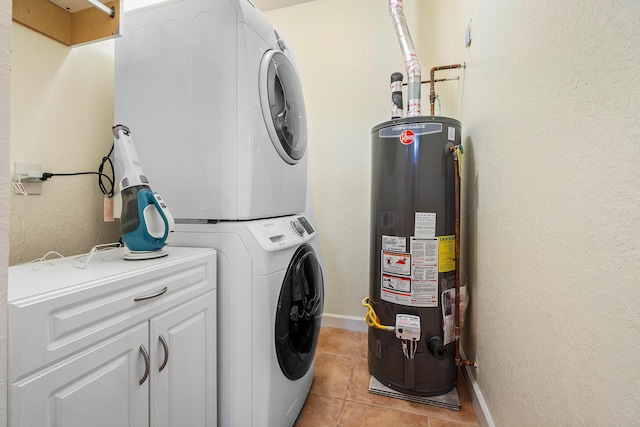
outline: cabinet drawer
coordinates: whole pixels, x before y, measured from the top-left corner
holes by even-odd
[[[66,265],[63,259],[57,260],[51,268],[28,272],[10,267],[9,286],[32,286],[38,292],[31,296],[23,287],[18,293],[21,298],[9,301],[9,383],[38,369],[114,335],[151,317],[216,288],[216,277],[215,251],[209,249],[169,248],[169,256],[164,259],[143,261],[115,261],[101,265],[94,273],[75,269]],[[42,281],[52,281],[52,290],[47,291]],[[59,284],[68,283],[68,287]]]

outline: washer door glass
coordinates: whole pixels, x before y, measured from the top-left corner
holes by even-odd
[[[280,367],[285,376],[291,380],[296,380],[304,376],[308,371],[314,359],[320,329],[323,310],[323,278],[320,264],[312,247],[308,243],[300,246],[294,255],[286,273],[279,297],[276,315],[275,328],[275,348]]]
[[[275,50],[269,50],[264,55],[261,62],[259,80],[261,106],[267,130],[274,146],[282,158],[289,164],[296,164],[305,154],[307,142],[307,131],[306,114],[301,85],[293,65],[283,53]]]

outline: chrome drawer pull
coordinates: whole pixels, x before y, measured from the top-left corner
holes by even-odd
[[[159,372],[161,372],[165,367],[168,361],[169,355],[169,350],[167,342],[163,335],[159,335],[159,340],[163,347],[165,356],[163,362],[159,368]]]
[[[162,295],[168,291],[168,287],[164,287],[162,290],[157,293],[151,295],[138,297],[134,298],[135,303],[136,302],[150,299],[161,296]]]
[[[143,356],[145,363],[145,371],[143,377],[140,379],[139,384],[141,385],[145,382],[149,375],[150,369],[150,364],[149,355],[147,351],[143,345],[141,345],[139,349]]]

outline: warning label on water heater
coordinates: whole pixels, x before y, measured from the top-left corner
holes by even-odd
[[[446,272],[455,271],[455,235],[450,235],[448,236],[438,236],[438,272],[442,273]]]
[[[403,245],[390,245],[389,236],[383,236],[383,248],[381,252],[381,299],[390,302],[407,306],[424,307],[438,307],[438,256],[439,242],[438,238],[421,238],[411,237],[410,242],[410,252],[396,252],[388,249],[392,246],[399,248]]]
[[[382,235],[382,249],[387,251],[402,252],[406,252],[406,238],[404,237],[392,236]]]
[[[438,238],[421,239],[413,237],[411,241],[412,267],[412,282],[415,295],[414,294],[415,305],[422,307],[438,307]]]
[[[400,277],[386,274],[382,274],[382,294],[387,296],[387,301],[400,303],[410,297],[411,289],[411,280],[407,277]]]
[[[382,265],[382,272],[387,273],[408,276],[411,274],[411,255],[404,253],[396,253],[384,251],[382,253],[383,260]]]
[[[415,215],[415,223],[414,227],[415,233],[415,237],[424,238],[434,238],[436,233],[436,213],[416,212]]]

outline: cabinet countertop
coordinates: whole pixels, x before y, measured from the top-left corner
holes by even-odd
[[[53,259],[44,261],[21,264],[9,267],[8,278],[8,302],[11,303],[26,298],[62,291],[67,291],[76,286],[81,285],[85,287],[99,285],[106,280],[111,280],[115,277],[133,272],[143,274],[145,270],[150,271],[192,258],[201,256],[207,253],[214,255],[216,250],[209,248],[198,248],[176,247],[168,246],[164,248],[169,254],[165,257],[146,260],[124,260],[123,257],[128,251],[125,247],[101,253],[102,258],[96,254],[91,257],[84,268],[78,268],[73,264],[81,264],[82,258],[88,254]]]

